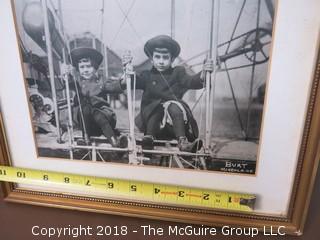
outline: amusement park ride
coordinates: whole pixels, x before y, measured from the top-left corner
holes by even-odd
[[[67,40],[63,24],[61,0],[55,5],[49,0],[43,0],[36,2],[31,2],[26,5],[23,11],[22,21],[24,30],[28,35],[47,55],[47,61],[44,61],[25,48],[24,43],[20,41],[24,61],[29,63],[39,73],[50,81],[51,91],[50,98],[44,96],[38,92],[31,93],[30,101],[34,105],[45,106],[45,112],[55,124],[56,148],[68,150],[70,159],[75,159],[74,152],[82,149],[83,155],[80,159],[89,158],[94,161],[107,161],[103,155],[104,152],[116,152],[128,157],[128,162],[135,165],[147,163],[152,158],[159,159],[159,165],[164,163],[169,167],[189,168],[211,170],[211,166],[214,161],[218,160],[217,153],[218,146],[212,142],[212,134],[215,87],[216,75],[225,72],[232,95],[233,104],[237,115],[237,119],[240,126],[244,141],[248,141],[250,137],[248,133],[252,106],[256,65],[266,63],[269,58],[268,53],[265,49],[270,46],[271,38],[271,29],[260,26],[260,16],[263,1],[271,18],[273,20],[274,10],[273,0],[257,0],[256,27],[252,30],[236,36],[237,29],[248,1],[243,0],[231,35],[228,41],[218,44],[218,37],[220,0],[211,0],[210,31],[208,50],[200,53],[178,64],[183,64],[202,56],[214,60],[214,72],[206,72],[205,87],[197,102],[202,98],[205,109],[205,124],[204,147],[195,153],[179,151],[175,140],[170,139],[164,140],[155,140],[155,150],[146,150],[141,147],[141,140],[136,135],[134,121],[136,113],[135,99],[136,90],[127,89],[127,103],[129,119],[129,129],[125,131],[128,136],[129,144],[127,148],[114,148],[106,144],[103,137],[92,138],[89,145],[78,145],[76,139],[80,136],[76,136],[72,118],[73,104],[71,93],[69,87],[69,82],[76,78],[61,77],[62,65],[70,65],[70,51],[77,43],[77,39]],[[251,68],[250,90],[247,111],[246,127],[242,120],[237,100],[231,80],[230,71],[242,68]],[[105,58],[103,70],[104,75],[108,77],[106,47],[103,42],[103,30],[101,30],[101,41],[93,36],[88,38],[92,47],[101,52]],[[128,86],[134,85],[136,80],[134,68],[128,64],[124,70],[125,78]],[[175,38],[175,0],[171,0],[171,36]],[[227,61],[244,55],[248,61],[245,65],[229,66]],[[103,29],[103,16],[105,11],[104,0],[102,0],[102,6],[101,13],[102,17],[101,28]],[[67,124],[61,125],[62,112],[66,113]],[[130,21],[127,14],[121,9],[124,16],[124,21]],[[219,49],[223,49],[224,54],[219,54]]]

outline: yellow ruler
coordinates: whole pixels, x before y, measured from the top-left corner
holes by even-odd
[[[200,189],[170,185],[149,183],[145,182],[96,177],[64,173],[47,171],[27,169],[12,167],[0,166],[0,181],[3,181],[36,185],[46,185],[70,187],[92,192],[102,193],[108,196],[129,199],[136,201],[144,201],[153,202],[159,204],[170,204],[181,205],[205,208],[232,210],[249,212],[253,211],[256,198],[256,195]]]

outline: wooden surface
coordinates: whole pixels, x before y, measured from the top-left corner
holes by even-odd
[[[21,239],[26,240],[33,239],[50,239],[47,237],[36,237],[32,235],[31,230],[33,226],[37,225],[41,227],[68,227],[69,225],[77,227],[80,225],[85,226],[91,226],[94,228],[99,225],[106,226],[120,226],[127,225],[129,230],[139,229],[140,225],[150,225],[154,227],[160,227],[166,229],[170,226],[188,226],[186,225],[160,221],[134,218],[100,214],[43,207],[37,207],[23,204],[7,203],[3,201],[3,197],[1,195],[0,206],[0,240],[16,240]],[[261,233],[256,237],[252,238],[247,236],[221,236],[218,228],[218,235],[202,237],[196,236],[185,236],[177,237],[165,235],[161,236],[144,236],[142,231],[121,237],[91,236],[74,238],[70,237],[50,238],[51,239],[86,239],[90,240],[107,239],[129,239],[133,240],[138,239],[222,239],[286,239],[313,240],[318,240],[320,235],[320,209],[319,205],[320,199],[320,174],[318,174],[312,198],[311,205],[305,228],[304,235],[299,237],[295,236],[265,236]]]

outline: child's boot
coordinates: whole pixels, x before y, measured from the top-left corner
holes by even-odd
[[[189,142],[185,136],[181,137],[179,137],[178,142],[178,146],[180,151],[187,152],[195,153],[202,148],[203,143],[201,139],[197,139],[191,143]]]

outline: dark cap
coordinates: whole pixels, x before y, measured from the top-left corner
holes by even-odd
[[[72,61],[72,65],[77,68],[79,60],[84,59],[82,58],[87,58],[91,60],[92,64],[95,69],[98,69],[103,59],[103,55],[98,51],[92,48],[80,47],[82,48],[76,48],[74,49],[70,52]]]
[[[144,51],[146,55],[150,58],[152,58],[153,52],[157,49],[164,49],[162,48],[168,49],[172,56],[172,58],[176,58],[180,53],[180,46],[178,42],[173,39],[169,36],[165,35],[159,35],[147,41],[144,46]]]

